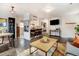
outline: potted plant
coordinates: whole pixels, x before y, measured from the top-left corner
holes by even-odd
[[[79,34],[79,26],[78,24],[75,28],[77,34]]]

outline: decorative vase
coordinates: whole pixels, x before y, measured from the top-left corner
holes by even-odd
[[[43,37],[43,41],[46,42],[48,41],[48,37],[44,36]]]

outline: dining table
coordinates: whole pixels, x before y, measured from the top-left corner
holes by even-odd
[[[8,37],[9,42],[11,45],[11,40],[10,39],[13,34],[14,33],[0,33],[0,38],[2,38],[2,42],[0,44],[3,44],[5,37]]]

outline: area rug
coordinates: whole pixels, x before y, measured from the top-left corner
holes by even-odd
[[[54,48],[53,48],[49,51],[47,55],[50,56],[65,56],[66,50],[66,43],[58,43],[58,47],[56,51],[53,53],[52,52],[56,49]],[[24,50],[20,51],[19,50],[18,48],[17,53],[18,51],[17,55],[20,56],[45,56],[45,53],[39,50],[35,51],[34,53],[30,55],[29,53],[29,49],[27,49],[23,51]],[[32,52],[37,49],[33,47],[31,48]]]
[[[58,46],[57,50],[51,55],[54,56],[65,56],[66,52],[66,43],[60,43],[59,41]]]

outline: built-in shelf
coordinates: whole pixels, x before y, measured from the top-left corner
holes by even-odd
[[[68,22],[70,23],[65,23],[68,24],[77,24],[74,22]]]

